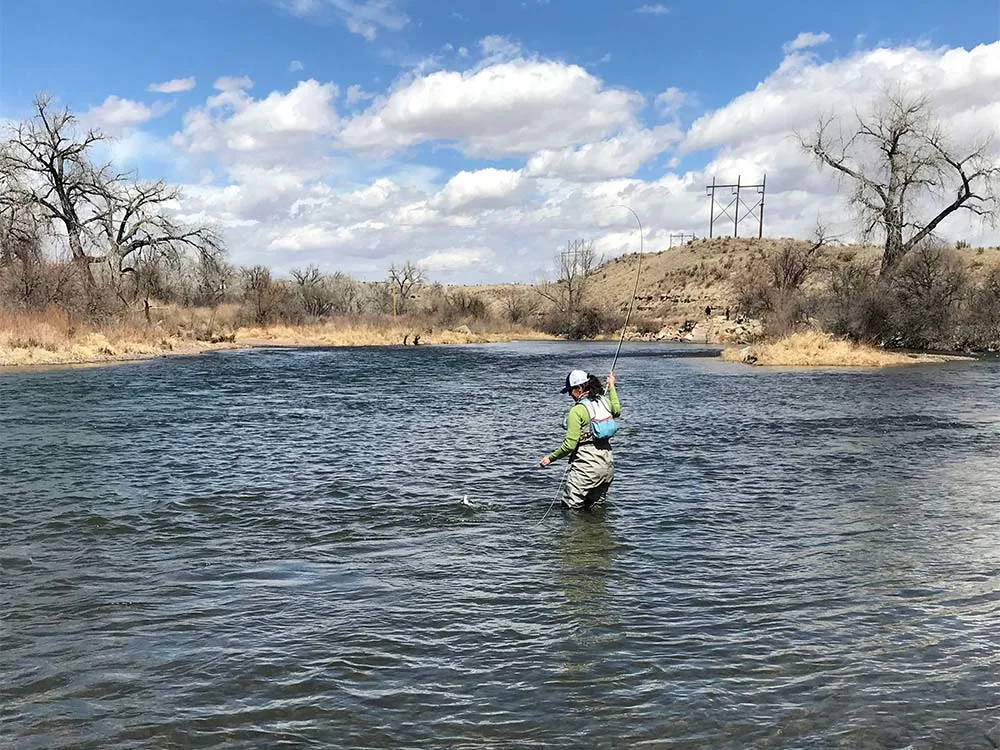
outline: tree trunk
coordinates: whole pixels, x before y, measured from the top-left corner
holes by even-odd
[[[96,284],[92,271],[90,261],[83,249],[79,226],[75,226],[69,222],[65,222],[73,262],[79,267],[83,278],[88,297],[91,296]]]
[[[889,275],[901,259],[905,252],[905,248],[902,235],[902,223],[892,211],[886,211],[884,220],[885,240],[884,251],[880,269],[880,276],[885,277]]]

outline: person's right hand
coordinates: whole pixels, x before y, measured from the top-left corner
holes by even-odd
[[[607,377],[607,388],[614,388],[616,380],[615,381],[615,376],[613,372],[610,372]]]

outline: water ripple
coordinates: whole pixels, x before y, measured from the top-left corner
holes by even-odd
[[[594,516],[545,515],[562,472],[535,468],[536,458],[556,444],[566,403],[557,393],[565,369],[607,367],[614,345],[518,344],[495,347],[237,351],[113,368],[0,374],[0,576],[0,729],[9,747],[86,748],[247,747],[432,747],[911,748],[1000,746],[1000,461],[1000,362],[877,372],[770,372],[719,364],[706,349],[653,345],[627,346],[618,370],[626,413],[616,445],[617,473],[609,509]]]

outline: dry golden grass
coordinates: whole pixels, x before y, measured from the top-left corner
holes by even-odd
[[[473,331],[463,325],[455,329],[439,328],[419,323],[363,318],[359,319],[341,319],[321,323],[291,326],[279,325],[240,328],[236,333],[236,345],[321,346],[370,346],[412,344],[415,334],[419,334],[421,344],[454,344],[485,343],[530,338],[552,338],[529,329],[509,326],[495,326],[497,330]]]
[[[22,366],[123,361],[146,358],[172,352],[187,353],[199,351],[213,345],[195,341],[163,328],[127,320],[104,326],[95,326],[74,320],[55,307],[41,312],[0,311],[0,366]]]
[[[73,321],[65,312],[54,308],[41,312],[21,312],[0,310],[0,366],[28,366],[102,363],[142,359],[168,354],[191,354],[214,349],[268,345],[279,346],[371,346],[413,343],[414,333],[420,333],[420,344],[459,344],[507,341],[519,338],[550,338],[529,329],[499,325],[495,331],[472,331],[463,326],[455,330],[434,328],[418,321],[393,322],[389,319],[345,319],[307,325],[235,328],[236,307],[212,309],[185,309],[171,307],[157,310],[151,325],[141,317],[98,326]]]
[[[792,334],[772,342],[745,347],[731,347],[724,350],[721,355],[724,361],[743,362],[755,358],[753,364],[765,366],[800,367],[852,367],[863,368],[882,367],[922,363],[941,362],[964,358],[952,356],[917,354],[889,351],[845,341],[824,333],[813,331],[806,331]]]

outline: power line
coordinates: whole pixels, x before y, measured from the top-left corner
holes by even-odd
[[[766,187],[766,173],[760,184],[742,184],[741,175],[735,184],[718,184],[714,176],[711,185],[706,185],[706,193],[711,199],[710,226],[709,237],[713,238],[716,219],[716,206],[719,206],[718,218],[725,217],[733,222],[733,237],[738,237],[740,224],[749,219],[753,219],[757,225],[758,237],[762,239],[764,215],[764,202]],[[720,200],[717,205],[716,192],[730,188],[730,199],[724,206]],[[744,194],[753,191],[753,201],[749,202],[744,199]],[[742,206],[743,216],[739,215]]]

